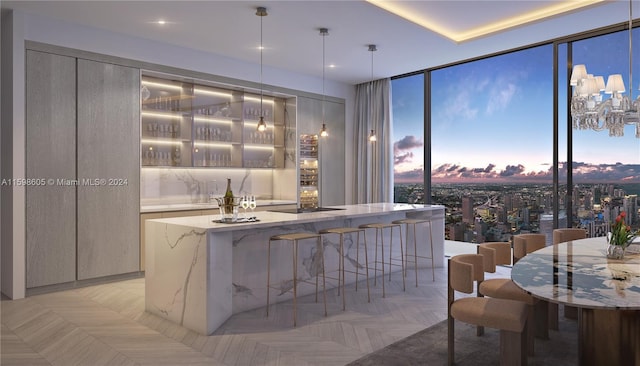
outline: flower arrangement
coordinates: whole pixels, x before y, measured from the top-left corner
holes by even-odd
[[[611,227],[611,234],[608,241],[608,244],[618,246],[625,248],[629,245],[638,234],[637,230],[636,232],[632,231],[630,227],[625,224],[624,219],[626,216],[626,212],[623,211],[616,217],[615,222]]]

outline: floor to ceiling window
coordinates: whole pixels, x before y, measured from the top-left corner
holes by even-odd
[[[394,179],[394,202],[425,203],[424,181],[425,177],[424,154],[425,150],[424,127],[424,73],[417,74],[392,80],[393,105],[392,103],[393,123]]]
[[[568,100],[570,71],[565,65],[586,64],[589,73],[599,75],[622,74],[627,94],[636,99],[640,93],[640,49],[633,50],[635,79],[629,81],[629,48],[620,46],[629,44],[628,29],[576,40],[571,38],[556,41],[555,57],[552,43],[396,78],[392,82],[394,145],[395,202],[427,202],[445,205],[447,214],[445,232],[446,239],[472,242],[507,241],[516,233],[544,232],[550,245],[554,227],[584,227],[592,237],[606,234],[609,224],[620,212],[625,211],[627,224],[639,228],[638,199],[640,192],[640,139],[636,138],[635,124],[626,124],[623,136],[610,137],[608,131],[572,129]],[[554,75],[557,82],[556,124],[554,127]],[[635,29],[633,39],[640,39],[640,29]],[[559,154],[554,160],[554,147]],[[558,174],[554,187],[554,172]]]

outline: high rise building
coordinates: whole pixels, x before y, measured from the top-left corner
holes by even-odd
[[[467,196],[462,198],[462,213],[463,221],[464,223],[473,224],[475,220],[474,218],[474,214],[473,205],[474,202],[472,197]]]

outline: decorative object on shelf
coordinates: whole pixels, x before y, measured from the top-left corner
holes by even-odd
[[[582,130],[589,129],[596,131],[609,130],[609,136],[623,137],[625,125],[635,125],[635,137],[640,139],[640,115],[638,111],[640,107],[640,99],[633,100],[632,57],[632,1],[629,0],[629,19],[628,23],[629,45],[629,97],[622,95],[626,90],[623,79],[621,74],[608,75],[606,86],[602,76],[596,76],[587,73],[585,64],[573,65],[570,83],[573,88],[573,94],[571,100],[571,115],[573,128]],[[604,101],[602,92],[612,96]]]
[[[371,88],[370,95],[370,108],[373,112],[373,83],[374,79],[373,72],[373,58],[374,52],[378,50],[377,49],[376,45],[372,44],[370,44],[369,46],[368,44],[368,49],[371,53],[371,79],[370,90]],[[374,129],[371,129],[371,130],[370,134],[368,138],[370,142],[374,142],[377,141],[377,137]]]
[[[326,67],[325,58],[325,39],[328,34],[328,28],[320,28],[320,34],[323,40],[323,50],[322,52],[323,56],[322,63],[322,127],[320,133],[320,137],[328,137],[328,132],[326,127],[325,116],[325,71]]]
[[[626,212],[622,211],[616,218],[614,223],[611,227],[611,231],[607,237],[608,241],[607,254],[607,258],[616,259],[623,259],[626,249],[632,242],[639,233],[636,231],[632,231],[630,227],[625,224]]]
[[[264,120],[263,101],[263,48],[263,17],[267,16],[268,14],[265,7],[257,7],[256,15],[260,17],[260,116],[259,121],[257,127],[257,131],[262,132],[266,131],[267,127]]]

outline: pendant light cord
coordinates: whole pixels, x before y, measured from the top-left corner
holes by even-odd
[[[325,39],[328,34],[328,33],[327,29],[322,28],[320,31],[323,38],[323,48],[322,69],[322,80],[323,78],[322,87],[322,119],[323,125],[325,122],[325,64],[326,66],[325,57]]]
[[[264,118],[263,105],[263,47],[263,18],[265,14],[266,16],[266,12],[265,10],[264,15],[260,15],[260,89],[261,93],[260,98],[260,116]]]
[[[629,97],[630,103],[633,103],[633,93],[632,70],[632,62],[633,58],[632,49],[632,34],[633,30],[632,23],[632,0],[629,0],[629,25],[628,23],[629,31],[629,78],[630,76],[629,84],[630,82],[629,89]]]

